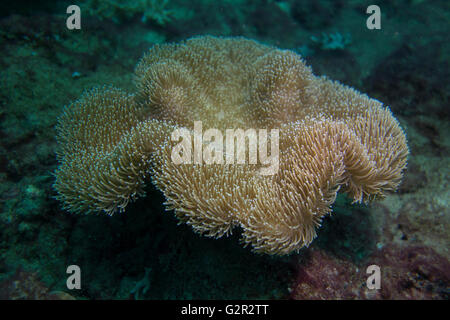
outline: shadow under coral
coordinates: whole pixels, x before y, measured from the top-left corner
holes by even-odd
[[[113,298],[132,299],[278,299],[287,298],[289,284],[294,275],[292,256],[282,257],[255,254],[248,248],[242,248],[239,242],[239,232],[235,232],[229,239],[212,239],[193,234],[189,225],[177,225],[177,221],[171,212],[164,212],[164,198],[151,184],[147,189],[148,197],[129,206],[126,214],[117,214],[111,217],[102,215],[92,216],[77,216],[69,242],[67,263],[80,265],[84,284],[79,296],[95,299]],[[347,197],[339,197],[334,207],[334,213],[326,218],[313,245],[324,251],[337,257],[357,263],[368,257],[375,247],[375,238],[370,217],[363,206],[350,208]],[[305,255],[303,249],[300,255]]]
[[[225,239],[210,239],[194,234],[189,226],[179,225],[171,212],[164,212],[163,204],[164,198],[153,186],[149,186],[145,200],[138,201],[127,208],[126,214],[117,214],[111,217],[102,215],[92,216],[77,216],[69,242],[70,251],[67,263],[79,265],[82,271],[83,284],[80,296],[92,299],[114,298],[131,299],[135,298],[144,299],[280,299],[287,297],[287,289],[292,273],[289,257],[275,257],[255,254],[248,248],[241,248],[238,232],[231,236],[232,241]]]
[[[322,227],[318,229],[318,237],[314,243],[318,248],[334,256],[357,264],[362,262],[371,255],[376,248],[376,240],[377,234],[370,216],[370,208],[364,205],[351,204],[351,199],[344,195],[338,195],[331,214],[324,217]]]

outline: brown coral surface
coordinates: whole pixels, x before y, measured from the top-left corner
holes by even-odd
[[[165,196],[167,209],[173,209],[180,220],[192,226],[195,231],[207,236],[220,237],[230,233],[235,226],[241,226],[243,242],[252,246],[257,251],[273,254],[287,254],[298,250],[312,241],[323,216],[329,212],[339,190],[344,191],[357,202],[377,199],[397,189],[406,165],[408,150],[404,133],[388,108],[353,89],[322,77],[316,77],[296,53],[271,47],[243,38],[196,37],[181,43],[154,46],[142,59],[136,69],[136,94],[128,94],[116,88],[94,89],[66,108],[58,123],[58,159],[60,164],[56,172],[55,186],[59,198],[69,211],[83,213],[103,211],[112,214],[125,208],[129,201],[143,194],[149,177]],[[279,148],[278,169],[273,175],[261,174],[264,164],[204,163],[174,164],[172,150],[179,141],[171,141],[173,130],[185,128],[183,132],[194,135],[194,121],[201,121],[203,129],[244,129],[250,143],[251,129],[279,129],[279,140],[272,134],[268,138],[272,154]],[[202,149],[213,148],[217,155],[227,155],[231,152],[204,138]]]

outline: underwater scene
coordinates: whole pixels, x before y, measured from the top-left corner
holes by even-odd
[[[450,67],[450,2],[445,0],[222,0],[92,0],[30,1],[0,2],[0,300],[10,300],[448,300],[450,292]]]

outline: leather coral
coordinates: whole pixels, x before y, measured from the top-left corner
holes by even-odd
[[[180,43],[154,46],[140,61],[135,70],[136,93],[129,94],[119,89],[109,87],[93,89],[67,107],[58,122],[57,131],[59,168],[55,171],[57,196],[69,211],[81,213],[100,212],[111,214],[123,210],[130,201],[142,195],[146,183],[152,181],[165,196],[167,209],[173,209],[177,217],[203,235],[217,237],[229,234],[236,225],[242,229],[242,240],[257,251],[272,254],[286,254],[297,251],[312,241],[323,216],[330,212],[338,191],[345,192],[357,202],[380,198],[398,187],[407,162],[408,150],[405,136],[398,122],[382,103],[343,85],[323,77],[315,77],[297,53],[268,46],[242,38],[196,37]],[[172,153],[175,142],[170,138],[174,130],[182,128],[193,134],[195,121],[201,121],[204,128],[233,129],[279,129],[279,162],[277,172],[272,175],[258,174],[262,164],[174,163]]]

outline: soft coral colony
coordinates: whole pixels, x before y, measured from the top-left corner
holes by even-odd
[[[356,201],[367,201],[382,197],[387,193],[397,189],[407,162],[408,149],[405,135],[390,111],[382,103],[341,84],[323,77],[316,77],[296,53],[271,47],[243,38],[196,37],[180,43],[154,46],[140,61],[135,72],[136,94],[129,94],[119,89],[108,87],[94,89],[67,107],[58,122],[57,131],[59,166],[56,171],[55,189],[65,208],[72,212],[82,213],[103,212],[110,214],[123,210],[130,201],[144,194],[145,183],[152,181],[165,196],[167,209],[173,210],[180,221],[187,223],[197,232],[210,237],[220,237],[230,233],[235,226],[242,227],[242,240],[257,251],[272,254],[286,254],[297,251],[312,241],[323,216],[330,212],[338,191],[345,192]],[[171,159],[171,132],[176,128],[185,128],[192,131],[194,122],[200,120],[208,128],[279,128],[279,170],[274,176],[256,174],[259,165],[175,164]]]

